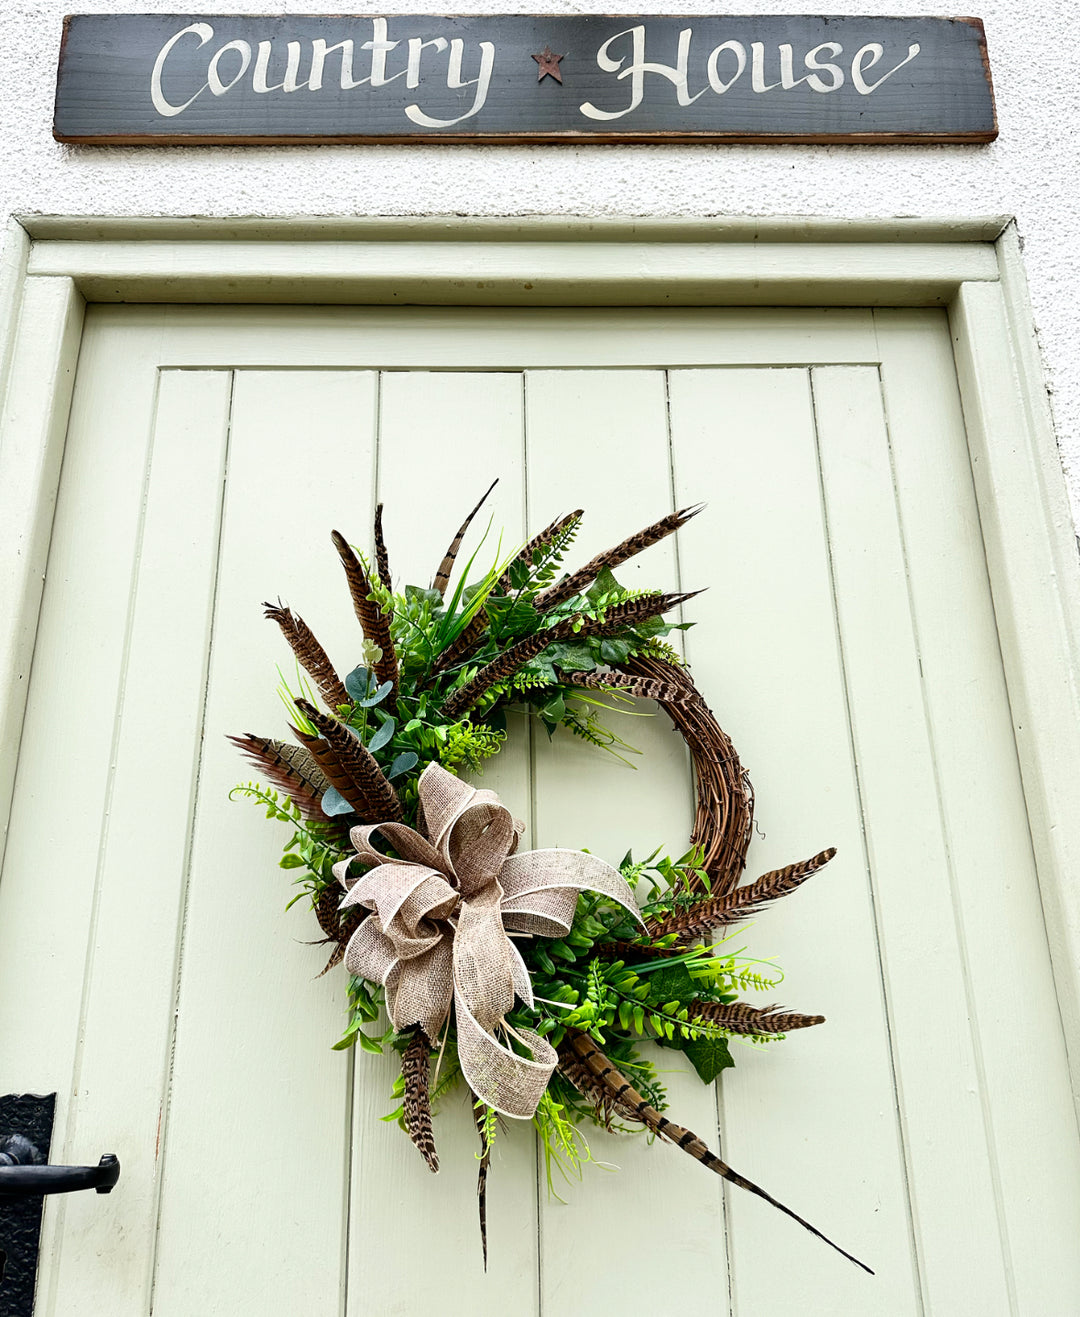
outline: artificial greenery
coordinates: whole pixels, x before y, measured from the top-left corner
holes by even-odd
[[[451,595],[408,584],[397,594],[377,580],[364,553],[354,550],[371,583],[371,600],[392,617],[390,630],[400,667],[394,714],[385,707],[392,683],[380,682],[372,665],[382,657],[367,641],[365,659],[343,679],[350,701],[333,710],[398,787],[406,822],[415,823],[418,776],[433,761],[456,773],[479,769],[506,741],[506,709],[525,708],[552,733],[560,726],[598,746],[629,749],[601,720],[614,702],[627,699],[624,687],[603,682],[603,673],[637,655],[675,656],[662,638],[680,625],[647,613],[605,635],[590,634],[589,623],[604,627],[623,605],[664,600],[659,591],[626,590],[605,566],[589,586],[545,610],[541,595],[552,585],[581,520],[576,515],[548,543],[535,546],[524,560],[516,553],[470,583],[474,552]],[[573,929],[564,940],[522,939],[519,945],[533,980],[536,1010],[519,1005],[508,1019],[560,1044],[569,1028],[585,1031],[630,1070],[659,1110],[667,1106],[664,1089],[653,1063],[640,1056],[639,1044],[652,1043],[684,1051],[705,1083],[733,1064],[727,1040],[737,1036],[761,1043],[784,1035],[737,1033],[700,1015],[701,1004],[734,1002],[746,988],[770,990],[778,981],[723,945],[678,949],[678,934],[644,939],[624,909],[588,891],[579,898]],[[299,890],[290,905],[306,897],[313,909],[327,890],[338,892],[331,866],[351,854],[343,826],[359,821],[351,806],[332,786],[321,797],[326,822],[305,820],[294,801],[272,789],[249,782],[233,790],[265,806],[266,815],[291,826],[280,865],[294,871]],[[645,921],[659,921],[710,887],[694,848],[677,860],[655,854],[638,863],[627,853],[620,871],[641,894]],[[407,1040],[377,1027],[383,987],[348,976],[346,1030],[335,1046],[380,1052],[389,1041],[400,1051]],[[519,642],[568,621],[572,635],[550,644],[484,692],[466,717],[447,716],[446,704],[487,666]],[[600,1113],[564,1084],[560,1101],[543,1102],[535,1118],[550,1162],[578,1165],[569,1129],[579,1118],[601,1119]],[[294,723],[310,735],[317,733],[295,701],[315,697],[298,667],[296,695],[283,684],[283,696]],[[439,1096],[458,1078],[452,1026],[441,1052]],[[453,660],[454,645],[481,618],[484,628],[464,657]],[[569,683],[566,673],[602,674],[597,690]],[[389,1117],[405,1120],[400,1106]]]
[[[758,1045],[822,1020],[741,1001],[746,991],[773,991],[781,977],[774,964],[750,958],[727,928],[798,886],[832,857],[832,850],[739,887],[754,797],[732,750],[665,637],[687,624],[663,619],[691,595],[628,589],[614,575],[618,565],[679,528],[697,509],[673,513],[567,576],[561,566],[581,522],[580,512],[561,518],[525,546],[476,574],[477,548],[449,589],[458,548],[477,509],[467,518],[430,585],[393,589],[378,509],[372,560],[333,532],[362,632],[354,667],[342,681],[304,622],[282,603],[265,606],[297,656],[296,682],[282,682],[281,693],[299,746],[252,735],[234,739],[270,782],[239,785],[232,794],[253,799],[288,829],[281,862],[318,918],[337,965],[367,910],[340,908],[342,886],[358,878],[364,863],[348,840],[354,825],[392,820],[423,830],[418,783],[430,764],[457,774],[479,772],[507,740],[507,710],[522,709],[554,734],[561,729],[619,755],[630,750],[604,722],[604,715],[639,696],[659,700],[690,744],[698,776],[697,842],[677,860],[658,851],[641,861],[627,853],[618,869],[640,905],[640,925],[622,904],[591,890],[580,893],[570,930],[564,937],[515,936],[535,994],[532,1006],[518,998],[504,1018],[508,1045],[525,1055],[520,1030],[541,1036],[559,1059],[533,1115],[553,1191],[553,1172],[575,1176],[591,1158],[582,1123],[663,1135],[720,1175],[765,1198],[815,1233],[816,1229],[719,1160],[698,1137],[662,1115],[667,1105],[656,1048],[682,1051],[706,1084],[734,1064],[731,1039]],[[386,1120],[401,1122],[433,1171],[439,1169],[430,1117],[461,1078],[452,1010],[436,1039],[415,1025],[400,1033],[382,1027],[383,987],[350,973],[347,984],[347,1024],[336,1048],[395,1052],[402,1061]],[[472,1110],[479,1138],[481,1231],[486,1243],[484,1186],[500,1117],[478,1097]],[[741,808],[712,813],[735,782]]]

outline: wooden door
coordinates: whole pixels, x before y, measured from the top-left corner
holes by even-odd
[[[84,1194],[48,1202],[37,1310],[41,1317],[456,1314],[588,1317],[603,1312],[780,1314],[1066,1314],[1080,1291],[1080,1157],[945,317],[940,311],[98,308],[87,316],[0,893],[0,1089],[60,1092],[53,1161],[121,1155],[123,1179],[109,1199]],[[433,1179],[403,1134],[387,1123],[392,1060],[330,1051],[343,1023],[341,972],[323,977],[311,917],[283,910],[290,891],[273,826],[227,792],[248,775],[224,734],[283,729],[275,668],[289,657],[259,603],[280,595],[304,614],[343,671],[358,662],[358,635],[328,535],[333,526],[362,543],[381,499],[395,578],[425,585],[464,511],[496,475],[493,515],[506,549],[562,511],[587,509],[576,562],[674,507],[704,499],[706,512],[627,571],[643,583],[710,590],[690,604],[686,657],[752,776],[759,800],[749,876],[836,844],[839,857],[799,894],[759,918],[740,941],[786,972],[779,1000],[829,1020],[768,1050],[744,1047],[715,1091],[664,1052],[675,1117],[877,1269],[870,1279],[752,1197],[732,1191],[671,1147],[591,1135],[597,1168],[550,1196],[528,1124],[500,1135],[489,1190],[491,1266],[483,1275],[476,1227],[474,1133],[460,1097],[437,1122],[443,1170]],[[528,844],[584,846],[607,858],[685,842],[692,792],[685,750],[662,718],[624,717],[618,731],[646,753],[636,771],[575,741],[521,726],[485,777],[528,822]]]

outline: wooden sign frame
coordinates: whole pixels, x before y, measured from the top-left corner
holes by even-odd
[[[64,21],[53,132],[59,141],[88,145],[290,145],[312,143],[611,143],[618,142],[873,143],[982,143],[997,137],[997,123],[983,26],[979,19],[794,16],[566,16],[74,15]]]

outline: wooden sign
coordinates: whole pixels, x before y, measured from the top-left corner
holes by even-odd
[[[445,142],[987,142],[997,133],[983,25],[978,19],[781,16],[368,16],[75,15],[65,20],[53,133],[60,141],[90,144],[247,144]]]

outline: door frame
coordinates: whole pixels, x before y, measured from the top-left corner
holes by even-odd
[[[0,823],[6,832],[85,307],[92,302],[629,306],[941,306],[947,310],[1014,730],[1076,1103],[1080,1109],[1080,882],[1080,813],[1074,808],[1080,772],[1080,559],[1042,372],[1016,228],[1011,219],[850,221],[806,218],[649,220],[432,218],[418,219],[110,219],[40,216],[11,220],[0,258],[0,664]]]

